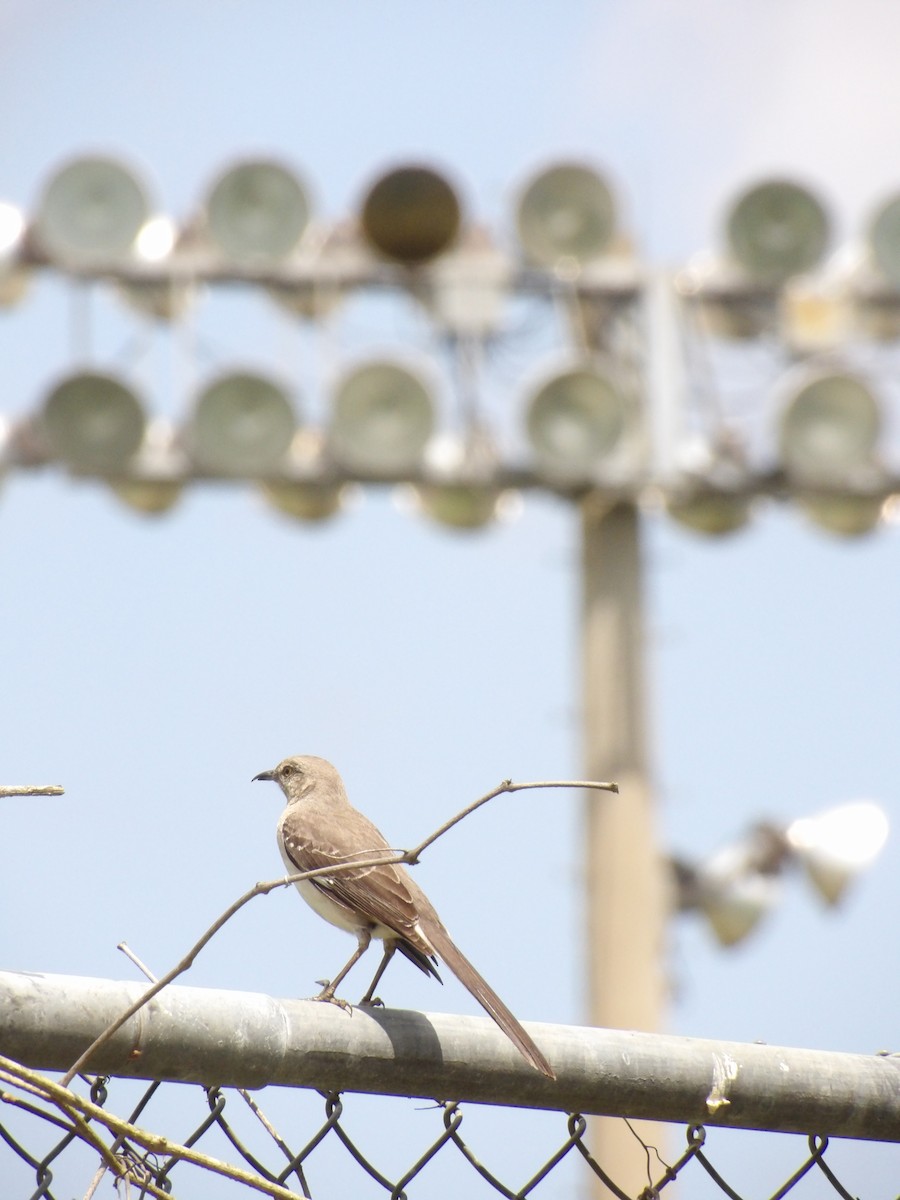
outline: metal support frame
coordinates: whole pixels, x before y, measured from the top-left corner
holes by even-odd
[[[634,1032],[531,1023],[528,1030],[549,1056],[559,1077],[553,1083],[532,1070],[488,1019],[388,1009],[345,1010],[329,1004],[249,993],[171,986],[160,993],[98,1051],[89,1071],[118,1076],[258,1088],[267,1084],[479,1102],[518,1107],[647,1118],[654,1120],[900,1142],[900,1058],[691,1039]],[[102,1030],[147,989],[144,984],[34,973],[0,972],[0,1053],[39,1071],[65,1071]]]

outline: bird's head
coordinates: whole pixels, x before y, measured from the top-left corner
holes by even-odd
[[[253,781],[273,781],[277,783],[289,802],[301,800],[316,789],[326,790],[331,793],[343,794],[343,785],[339,774],[332,764],[321,758],[314,756],[293,756],[283,760],[274,768],[260,773],[253,777]]]

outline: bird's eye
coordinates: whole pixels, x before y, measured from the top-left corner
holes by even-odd
[[[294,774],[296,769],[293,765],[289,764],[285,764],[281,769],[281,773],[283,777],[288,777]]]

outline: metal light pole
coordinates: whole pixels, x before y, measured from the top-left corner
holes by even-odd
[[[657,1031],[663,1023],[665,984],[663,967],[666,910],[665,877],[657,844],[648,761],[644,667],[644,627],[640,521],[635,504],[621,503],[611,508],[599,498],[589,496],[583,503],[583,696],[585,769],[589,778],[615,778],[621,792],[585,797],[587,964],[590,1022],[596,1026]],[[622,1189],[636,1196],[649,1182],[646,1150],[620,1118],[596,1120],[590,1144],[598,1163]],[[663,1149],[664,1127],[641,1121],[634,1126],[645,1144]],[[650,1172],[660,1165],[650,1158]]]

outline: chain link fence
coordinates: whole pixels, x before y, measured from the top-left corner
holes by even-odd
[[[0,1195],[5,1200],[91,1200],[93,1196],[223,1198],[261,1194],[281,1200],[384,1197],[432,1200],[454,1197],[653,1197],[678,1194],[691,1200],[826,1199],[894,1200],[900,1191],[900,1062],[895,1055],[862,1056],[548,1025],[531,1027],[558,1073],[552,1082],[531,1069],[488,1020],[392,1010],[349,1014],[329,1005],[197,988],[167,987],[142,1006],[92,1053],[92,1073],[72,1074],[77,1057],[144,988],[110,981],[0,971]],[[640,1155],[639,1183],[599,1153],[596,1119],[622,1122]]]
[[[261,1097],[239,1089],[149,1083],[82,1075],[76,1090],[87,1102],[86,1128],[36,1098],[29,1086],[2,1085],[0,1117],[0,1172],[6,1197],[52,1200],[111,1195],[114,1181],[120,1195],[216,1197],[256,1194],[326,1200],[338,1196],[407,1198],[426,1197],[557,1197],[592,1194],[632,1198],[592,1155],[589,1120],[580,1114],[505,1112],[506,1122],[481,1106],[447,1102],[425,1106],[415,1101],[268,1088]],[[727,1132],[693,1124],[684,1130],[681,1146],[665,1162],[657,1147],[646,1145],[647,1181],[642,1198],[657,1197],[677,1181],[681,1197],[795,1197],[893,1197],[900,1182],[900,1147],[869,1145],[870,1157],[841,1155],[847,1144],[819,1136],[739,1134],[755,1145],[736,1167]],[[166,1137],[153,1132],[162,1117],[167,1123]],[[872,1178],[882,1177],[883,1185],[872,1190]],[[168,1139],[178,1127],[177,1146]]]

